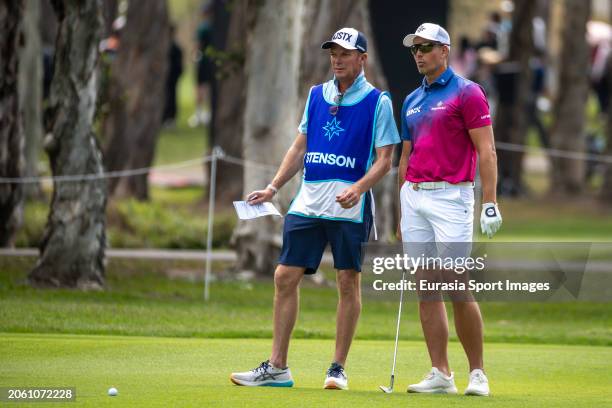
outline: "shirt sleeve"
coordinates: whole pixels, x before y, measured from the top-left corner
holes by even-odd
[[[308,114],[310,98],[312,91],[312,87],[309,92],[307,100],[305,106],[302,118],[298,127],[298,132],[303,134],[307,134],[308,120]]]
[[[407,104],[407,100],[405,100],[402,107],[401,112],[401,116],[400,120],[401,124],[401,137],[402,141],[411,141],[412,139],[407,123],[406,116]]]
[[[462,94],[462,108],[461,112],[464,124],[468,130],[487,126],[492,124],[488,102],[484,91],[478,84],[471,84],[465,88]]]
[[[376,148],[399,143],[400,140],[396,124],[394,119],[393,112],[392,102],[388,95],[385,94],[381,96],[379,104],[380,104],[377,119],[375,125],[375,146]]]

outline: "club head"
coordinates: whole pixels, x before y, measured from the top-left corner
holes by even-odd
[[[384,386],[380,385],[382,386],[379,386],[380,390],[384,392],[385,393],[391,393],[393,392],[393,388]]]

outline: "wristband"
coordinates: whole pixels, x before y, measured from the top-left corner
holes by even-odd
[[[276,194],[278,193],[278,189],[271,184],[268,184],[266,187],[266,189],[271,189],[275,195]]]

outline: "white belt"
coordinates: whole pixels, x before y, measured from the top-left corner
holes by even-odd
[[[417,183],[408,181],[409,186],[410,186],[416,191],[421,190],[434,190],[451,188],[456,187],[474,187],[474,182],[460,182],[455,184],[444,181],[422,182]]]

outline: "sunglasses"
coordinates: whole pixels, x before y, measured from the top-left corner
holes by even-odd
[[[334,116],[338,113],[340,105],[342,101],[344,94],[340,93],[334,97],[334,105],[329,107],[329,113]]]
[[[416,55],[418,51],[420,51],[425,54],[426,54],[432,51],[435,46],[441,45],[443,44],[437,43],[422,43],[420,44],[415,44],[410,47],[409,48],[412,54]]]

